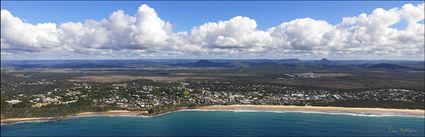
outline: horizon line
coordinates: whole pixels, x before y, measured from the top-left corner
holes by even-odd
[[[425,61],[425,59],[422,60],[418,59],[331,59],[327,58],[313,59],[309,59],[289,58],[251,58],[247,59],[239,58],[177,58],[173,59],[169,58],[163,58],[153,59],[155,58],[149,59],[130,59],[132,58],[126,59],[116,59],[108,58],[106,59],[0,59],[0,61],[41,61],[45,60],[56,61],[69,61],[73,60],[77,61],[82,60],[80,61],[87,60],[85,61],[94,60],[290,60],[309,61],[318,61],[326,59],[326,60],[333,61]]]

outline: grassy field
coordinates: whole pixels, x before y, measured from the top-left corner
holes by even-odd
[[[187,76],[139,76],[119,75],[108,75],[106,76],[88,76],[76,77],[69,80],[69,81],[84,82],[113,82],[128,81],[140,79],[144,79],[156,81],[180,81],[190,79],[215,79],[215,77],[207,77]]]

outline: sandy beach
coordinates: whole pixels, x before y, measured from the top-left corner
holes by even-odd
[[[99,112],[84,112],[73,115],[71,116],[135,116],[148,114],[148,112],[146,111],[136,111],[120,110],[111,110],[113,111]]]
[[[294,106],[274,105],[215,105],[211,106],[208,106],[200,107],[197,109],[206,110],[251,110],[274,111],[306,111],[315,112],[338,113],[354,113],[358,114],[379,115],[396,115],[419,116],[424,116],[425,114],[425,110],[413,109],[398,109],[376,108],[358,108],[342,107],[310,106]]]
[[[146,111],[137,111],[119,110],[110,110],[112,111],[100,112],[84,112],[72,115],[69,116],[72,117],[78,117],[97,116],[136,116],[148,114],[148,112]],[[23,122],[28,122],[45,121],[56,120],[69,118],[68,116],[66,117],[39,117],[21,118],[15,118],[3,119],[1,120],[1,124],[7,124]]]
[[[15,118],[3,119],[1,120],[1,124],[8,124],[12,123],[25,122],[30,122],[43,121],[47,121],[55,119],[56,118],[50,117],[32,117],[28,118]]]

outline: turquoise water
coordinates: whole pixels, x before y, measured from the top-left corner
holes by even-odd
[[[311,136],[415,136],[424,136],[424,117],[406,117],[386,116],[380,117],[360,116],[308,113],[287,112],[283,113],[269,112],[243,112],[221,111],[181,111],[153,117],[122,117],[118,116],[110,117],[106,116],[86,117],[78,117],[67,120],[50,122],[36,122],[5,125],[1,125],[1,136],[79,136],[83,135],[88,136],[186,136],[195,136],[199,135],[214,136]]]

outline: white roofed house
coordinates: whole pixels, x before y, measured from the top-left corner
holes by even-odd
[[[22,102],[23,101],[17,100],[11,100],[9,101],[5,101],[8,103],[14,105]]]
[[[10,106],[14,107],[18,104],[22,102],[21,100],[14,100],[16,99],[12,100],[6,101]]]

